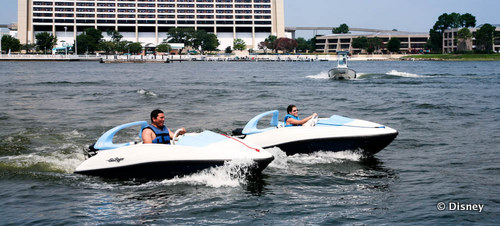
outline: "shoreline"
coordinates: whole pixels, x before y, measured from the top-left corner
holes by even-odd
[[[236,61],[241,62],[303,62],[330,61],[337,61],[337,55],[149,55],[145,56],[139,55],[49,55],[15,54],[8,55],[4,54],[0,56],[0,61],[27,62],[31,61],[54,62],[93,61],[103,63],[169,63],[187,61],[194,61],[201,62],[205,61],[228,62],[232,62]],[[350,61],[500,61],[500,54],[470,54],[466,55],[454,54],[432,54],[418,55],[396,54],[377,54],[365,55],[358,54],[350,56]]]

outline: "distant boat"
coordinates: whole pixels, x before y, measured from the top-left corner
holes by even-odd
[[[356,73],[357,72],[352,69],[348,68],[348,59],[347,61],[348,56],[348,52],[346,51],[341,51],[337,52],[338,57],[337,62],[337,66],[329,71],[328,73],[329,77],[335,79],[339,80],[350,79],[355,79],[356,77]]]

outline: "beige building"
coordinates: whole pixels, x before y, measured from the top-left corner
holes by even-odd
[[[457,35],[458,31],[463,28],[454,28],[450,29],[446,29],[443,33],[443,40],[442,49],[443,53],[451,53],[459,51],[458,44]],[[468,28],[472,34],[473,36],[472,40],[468,42],[466,42],[465,51],[470,51],[475,49],[476,47],[475,38],[475,34],[479,28]],[[498,38],[494,40],[493,45],[493,50],[497,52],[500,52],[500,38],[499,40]],[[500,25],[495,24],[497,25],[492,25],[496,27],[496,31],[500,31]],[[464,50],[464,47],[460,48]]]
[[[409,52],[414,52],[414,53],[423,51],[425,49],[425,45],[430,36],[426,33],[421,33],[397,31],[379,31],[377,32],[349,34],[334,34],[317,37],[316,42],[316,51],[320,52],[329,53],[334,53],[340,51],[348,51],[351,53],[359,53],[363,50],[356,48],[352,47],[352,43],[353,39],[358,38],[363,36],[369,38],[380,38],[385,46],[391,38],[399,38],[401,45],[400,52],[406,53]],[[379,52],[387,53],[387,48],[382,48]]]
[[[259,43],[272,34],[280,37],[284,37],[284,9],[283,0],[18,0],[18,37],[22,43],[34,43],[36,34],[40,32],[48,32],[56,35],[58,39],[58,46],[64,43],[73,44],[78,34],[91,27],[101,30],[106,39],[111,39],[105,32],[111,30],[116,30],[122,34],[125,40],[136,42],[140,42],[145,46],[154,46],[160,43],[166,38],[169,29],[190,27],[196,29],[202,29],[208,32],[216,34],[220,42],[219,49],[224,49],[228,46],[232,46],[235,38],[243,39],[249,48],[257,49]]]

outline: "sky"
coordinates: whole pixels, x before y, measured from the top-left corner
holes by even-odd
[[[341,0],[284,0],[285,22],[285,27],[304,27],[308,26],[321,27],[335,27],[344,23],[353,28],[367,28],[389,30],[396,29],[400,31],[421,32],[427,33],[432,27],[441,14],[456,12],[461,14],[470,13],[476,17],[477,25],[486,23],[495,24],[500,24],[500,0]],[[0,0],[0,24],[9,24],[17,21],[17,0]],[[303,37],[307,39],[313,37],[314,31],[302,31],[296,33],[297,37]],[[318,34],[326,34],[331,33],[330,31],[318,31]]]

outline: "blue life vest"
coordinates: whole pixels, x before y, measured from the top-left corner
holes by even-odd
[[[301,126],[302,125],[287,124],[287,119],[292,118],[296,120],[300,120],[300,118],[290,114],[288,114],[284,117],[284,121],[285,127],[297,126]]]
[[[166,144],[170,144],[170,138],[168,129],[165,125],[160,129],[150,124],[142,130],[150,128],[155,133],[156,137],[157,138],[153,139],[152,143]]]

